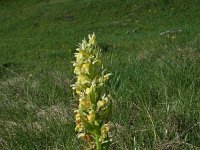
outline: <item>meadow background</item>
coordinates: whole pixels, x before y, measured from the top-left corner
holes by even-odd
[[[156,149],[160,150],[189,149],[200,149],[200,18],[200,0],[194,0],[68,0],[0,0],[0,149],[7,150],[41,150],[45,149],[68,150],[78,150],[80,142],[76,138],[74,130],[74,121],[73,110],[76,105],[70,85],[75,81],[71,62],[74,58],[74,52],[79,42],[90,33],[95,33],[102,51],[103,61],[107,70],[113,74],[108,86],[114,102],[112,120],[116,125],[117,130],[112,134],[114,142],[111,147],[112,150]]]

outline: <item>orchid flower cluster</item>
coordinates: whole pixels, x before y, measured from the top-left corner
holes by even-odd
[[[105,74],[106,70],[103,67],[100,57],[101,49],[97,46],[96,41],[96,37],[93,33],[93,35],[88,35],[90,41],[87,41],[84,39],[77,49],[77,53],[75,55],[76,61],[73,62],[73,66],[75,67],[74,72],[77,78],[76,83],[72,85],[72,89],[76,91],[75,92],[79,101],[78,109],[74,111],[75,113],[76,126],[75,129],[78,138],[84,140],[88,145],[89,149],[103,150],[108,148],[110,141],[108,136],[109,128],[109,118],[111,114],[111,110],[112,104],[111,100],[110,95],[106,93],[105,84],[111,74]]]

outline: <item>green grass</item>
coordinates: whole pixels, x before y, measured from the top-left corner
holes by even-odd
[[[73,54],[78,43],[90,33],[95,32],[99,44],[103,49],[103,58],[105,66],[113,74],[108,86],[114,101],[112,121],[116,124],[117,131],[113,136],[114,143],[110,148],[114,150],[151,149],[198,149],[200,145],[200,36],[200,2],[196,0],[191,1],[187,0],[152,0],[148,1],[144,0],[139,1],[133,0],[46,0],[0,0],[0,106],[0,149],[21,149],[26,150],[39,149],[55,149],[78,150],[80,143],[75,137],[73,111],[76,105],[70,86],[74,81],[73,68],[71,62],[74,58]],[[182,29],[181,33],[174,33],[161,36],[160,32]]]

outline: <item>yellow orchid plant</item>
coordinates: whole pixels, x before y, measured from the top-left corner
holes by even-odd
[[[76,126],[75,129],[78,138],[84,140],[88,145],[88,149],[107,150],[109,145],[110,141],[108,134],[109,130],[109,118],[111,114],[112,102],[109,94],[107,94],[105,88],[105,84],[111,74],[105,74],[105,70],[100,59],[101,49],[97,46],[96,41],[96,37],[93,32],[93,35],[88,34],[89,40],[87,41],[84,39],[77,49],[75,55],[76,61],[73,62],[74,69],[74,73],[76,76],[76,82],[72,85],[72,89],[76,91],[75,92],[79,101],[78,108],[74,111],[75,113]]]

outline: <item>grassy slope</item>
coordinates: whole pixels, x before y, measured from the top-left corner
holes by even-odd
[[[67,149],[71,150],[78,149],[74,131],[73,114],[74,102],[69,85],[73,82],[73,69],[70,63],[73,59],[73,54],[77,44],[89,33],[95,32],[100,45],[104,49],[103,53],[105,65],[113,74],[112,80],[109,84],[111,93],[114,99],[113,121],[117,124],[119,129],[114,140],[118,143],[113,145],[113,149],[132,149],[136,147],[140,149],[160,149],[164,148],[179,149],[190,149],[200,145],[200,136],[198,132],[200,128],[200,104],[199,100],[200,94],[200,27],[200,13],[198,0],[189,1],[185,0],[176,1],[168,0],[158,0],[144,1],[128,0],[124,1],[120,0],[81,0],[77,1],[69,0],[26,0],[8,0],[0,0],[0,51],[1,57],[0,62],[1,68],[0,72],[1,80],[0,89],[1,93],[0,114],[0,146],[6,149]],[[160,32],[181,29],[181,33],[160,36]]]

